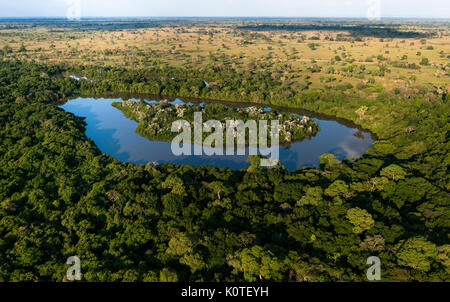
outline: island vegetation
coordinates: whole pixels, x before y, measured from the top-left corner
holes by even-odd
[[[249,121],[255,121],[254,125],[257,131],[254,136],[256,143],[260,143],[260,137],[259,122],[263,120],[267,122],[265,137],[268,143],[271,143],[271,121],[276,120],[279,124],[277,128],[280,144],[284,144],[312,137],[320,131],[318,123],[306,116],[300,117],[296,115],[285,113],[280,113],[274,110],[270,110],[265,112],[263,108],[252,106],[245,108],[234,107],[221,104],[204,104],[203,106],[186,104],[178,104],[172,105],[166,100],[156,103],[148,104],[146,101],[136,102],[132,100],[122,102],[115,102],[112,105],[122,111],[125,116],[138,122],[139,123],[136,129],[137,133],[152,140],[171,141],[183,130],[182,123],[178,123],[178,131],[172,131],[172,126],[178,121],[186,121],[189,125],[189,129],[195,129],[194,118],[194,113],[201,113],[202,125],[200,126],[202,131],[202,142],[214,132],[219,131],[223,133],[222,141],[224,145],[228,143],[236,144],[238,140],[237,129],[238,121],[242,121],[242,127]],[[226,137],[228,124],[233,129],[233,142],[228,142]],[[207,121],[219,121],[221,125],[221,129],[216,129],[208,124]],[[250,135],[247,130],[243,128],[245,132],[245,145],[250,145]],[[194,131],[191,131],[191,142],[194,142]],[[215,146],[215,140],[212,145]]]

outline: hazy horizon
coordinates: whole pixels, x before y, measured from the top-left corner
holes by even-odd
[[[450,19],[450,4],[449,0],[431,0],[427,1],[419,0],[326,0],[318,2],[293,0],[217,0],[213,2],[205,0],[155,0],[151,1],[137,0],[43,0],[39,1],[27,0],[0,0],[0,18],[63,18],[75,12],[82,18],[216,18],[365,18],[369,15],[374,14],[383,19],[399,18],[404,19]]]
[[[336,17],[314,16],[309,17],[293,16],[129,16],[123,15],[125,16],[83,16],[81,19],[82,21],[95,19],[319,19],[338,20],[342,19],[355,20],[365,20],[368,18],[360,17]],[[16,17],[0,16],[0,20],[43,19],[43,20],[50,19],[60,20],[65,20],[68,18],[65,16],[18,16]],[[450,17],[398,17],[394,16],[392,17],[381,17],[380,21],[381,20],[449,20],[450,22]]]

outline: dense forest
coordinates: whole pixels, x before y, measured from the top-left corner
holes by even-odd
[[[360,98],[360,89],[351,87],[305,90],[301,87],[285,86],[283,82],[259,71],[237,72],[232,69],[214,70],[214,65],[202,72],[182,68],[168,67],[140,70],[106,67],[75,67],[63,64],[48,65],[18,61],[0,61],[0,275],[0,281],[60,281],[65,280],[68,256],[80,255],[84,281],[366,281],[367,257],[378,256],[382,262],[382,281],[450,281],[449,206],[449,94],[433,94],[423,90],[412,94],[391,94],[380,90],[376,98]],[[281,166],[263,170],[253,160],[250,168],[237,171],[221,168],[146,164],[140,165],[126,164],[104,154],[85,135],[85,121],[57,107],[68,98],[83,95],[103,95],[117,92],[142,93],[253,102],[303,108],[352,120],[375,133],[378,139],[370,150],[360,159],[339,161],[331,154],[322,155],[320,169],[303,169],[290,173]],[[204,86],[202,76],[212,79],[215,84]],[[87,77],[90,81],[68,78],[72,74]],[[368,84],[364,90],[378,89]]]
[[[348,31],[352,37],[368,37],[389,38],[393,37],[400,38],[425,38],[430,36],[430,34],[423,33],[415,31],[410,31],[399,28],[400,24],[391,24],[387,25],[382,23],[378,24],[363,24],[357,23],[353,24],[349,23],[344,24],[338,23],[327,22],[324,24],[284,24],[280,25],[280,23],[251,25],[240,26],[239,29],[262,31],[278,31],[282,30],[289,31],[300,31],[298,32],[311,31],[324,30],[341,32],[344,31]]]

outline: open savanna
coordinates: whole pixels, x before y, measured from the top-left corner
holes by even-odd
[[[0,30],[0,45],[4,60],[16,58],[46,63],[64,62],[79,65],[116,66],[126,67],[135,69],[162,66],[180,67],[201,70],[210,66],[219,71],[225,67],[243,72],[272,71],[272,76],[289,82],[304,89],[351,85],[355,87],[364,87],[368,82],[379,89],[398,92],[423,86],[438,93],[449,88],[449,75],[450,41],[448,24],[442,23],[410,22],[401,26],[401,31],[418,33],[418,37],[382,37],[375,35],[358,36],[349,31],[323,30],[254,30],[242,27],[248,23],[225,22],[211,23],[188,23],[183,25],[161,24],[157,27],[130,29],[119,29],[105,30],[100,27],[88,30],[78,29],[76,21],[70,28],[53,27],[49,25],[7,29]]]

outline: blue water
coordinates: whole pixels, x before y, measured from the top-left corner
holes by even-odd
[[[142,164],[153,162],[160,164],[166,163],[192,165],[197,166],[208,165],[218,167],[228,167],[234,169],[242,169],[250,165],[246,162],[248,155],[240,156],[236,155],[232,156],[176,156],[172,154],[170,142],[152,141],[135,133],[137,122],[126,118],[121,111],[112,106],[111,103],[122,101],[122,99],[110,99],[76,98],[59,107],[80,117],[84,117],[87,123],[86,135],[93,140],[102,152],[112,156],[123,162]],[[319,156],[326,153],[334,153],[339,160],[347,158],[355,158],[360,156],[374,143],[370,133],[358,131],[361,137],[354,136],[358,129],[345,126],[335,121],[314,119],[322,130],[315,136],[300,142],[295,142],[287,146],[280,146],[280,160],[285,167],[292,171],[296,170],[301,167],[319,167]],[[183,104],[181,100],[177,99],[173,104]],[[145,101],[152,103],[156,101]]]

